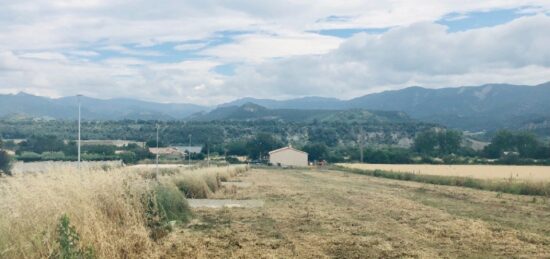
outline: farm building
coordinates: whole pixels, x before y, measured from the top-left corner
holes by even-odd
[[[183,153],[190,153],[197,154],[202,152],[202,146],[179,146],[175,147],[177,150]]]
[[[290,146],[282,148],[269,152],[269,162],[274,165],[283,166],[308,166],[308,153],[295,149]]]
[[[174,147],[163,147],[159,148],[149,148],[149,152],[156,155],[182,155],[183,153],[176,148]]]

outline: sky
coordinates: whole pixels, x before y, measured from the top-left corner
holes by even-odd
[[[282,0],[278,1],[234,0],[219,1],[207,0],[186,1],[146,0],[0,0],[0,94],[24,92],[54,98],[79,94],[99,98],[132,98],[150,101],[214,105],[244,97],[284,99],[308,96],[319,96],[346,99],[370,93],[416,86],[434,88],[501,83],[533,85],[550,81],[550,1],[496,0],[473,1],[417,0],[344,1],[338,0]]]

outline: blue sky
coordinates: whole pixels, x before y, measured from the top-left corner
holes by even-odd
[[[246,96],[281,99],[315,95],[344,98],[414,85],[429,87],[457,86],[500,82],[524,84],[536,84],[550,80],[550,36],[546,36],[550,30],[549,3],[545,1],[511,1],[501,2],[461,1],[453,2],[431,1],[379,1],[368,3],[323,0],[310,4],[291,1],[273,1],[269,2],[243,1],[206,2],[202,1],[160,1],[152,6],[148,1],[67,0],[24,0],[4,4],[0,14],[0,93],[15,93],[21,91],[53,97],[81,94],[102,98],[126,97],[165,102],[188,102],[202,104],[215,104]]]

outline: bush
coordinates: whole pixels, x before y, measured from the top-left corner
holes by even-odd
[[[188,198],[208,198],[210,190],[204,179],[198,176],[188,176],[183,178],[180,178],[174,181],[178,189]]]
[[[25,162],[31,162],[38,161],[42,160],[42,158],[40,154],[33,152],[31,152],[25,151],[21,153],[21,154],[18,158],[18,160],[21,160]]]
[[[168,183],[164,183],[156,187],[155,192],[156,200],[161,219],[167,222],[172,221],[187,222],[192,217],[191,210],[183,194],[172,184]]]
[[[55,161],[62,161],[66,160],[65,154],[62,152],[43,152],[41,156],[42,160]]]
[[[126,151],[121,153],[117,156],[119,156],[121,160],[122,159],[125,164],[133,164],[137,162],[138,160],[138,159],[135,153],[131,151]]]
[[[226,161],[230,164],[239,164],[241,163],[237,158],[232,156],[228,156],[227,158],[226,156]]]
[[[6,151],[0,150],[0,173],[5,173],[3,174],[11,175],[12,162],[12,158],[11,157]]]
[[[60,218],[57,229],[58,237],[57,241],[59,246],[53,257],[58,258],[66,259],[95,258],[94,251],[92,247],[88,247],[84,249],[79,245],[80,237],[77,232],[74,226],[71,227],[69,217],[66,215],[64,215]]]

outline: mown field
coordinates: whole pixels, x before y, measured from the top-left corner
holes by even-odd
[[[513,179],[539,181],[550,181],[550,166],[520,166],[498,165],[435,165],[413,164],[338,164],[342,166],[355,169],[368,170],[380,170],[398,172],[414,173],[418,174],[427,175],[451,176],[460,177],[469,177],[479,179]]]
[[[43,255],[56,250],[55,239],[57,216],[67,213],[80,237],[81,247],[92,246],[99,258],[230,258],[412,258],[514,257],[537,258],[550,257],[550,202],[549,198],[508,194],[464,188],[385,179],[338,171],[262,169],[254,169],[246,172],[225,174],[230,171],[209,171],[206,175],[224,174],[225,181],[247,183],[247,187],[237,188],[214,184],[215,190],[205,189],[205,197],[220,199],[251,199],[264,201],[264,206],[255,208],[195,208],[186,222],[176,225],[163,235],[152,238],[148,220],[141,216],[140,202],[134,198],[144,189],[154,188],[150,181],[142,182],[142,176],[123,170],[117,171],[88,173],[87,177],[65,175],[52,178],[66,183],[50,191],[42,175],[36,181],[0,180],[2,195],[0,199],[0,241],[9,242],[10,246],[0,246],[0,257],[21,257],[34,258],[36,249],[41,249]],[[163,174],[159,181],[179,188],[192,181],[185,170]],[[37,191],[47,195],[41,195],[23,190],[42,185]],[[9,190],[18,190],[23,193],[6,195]]]

